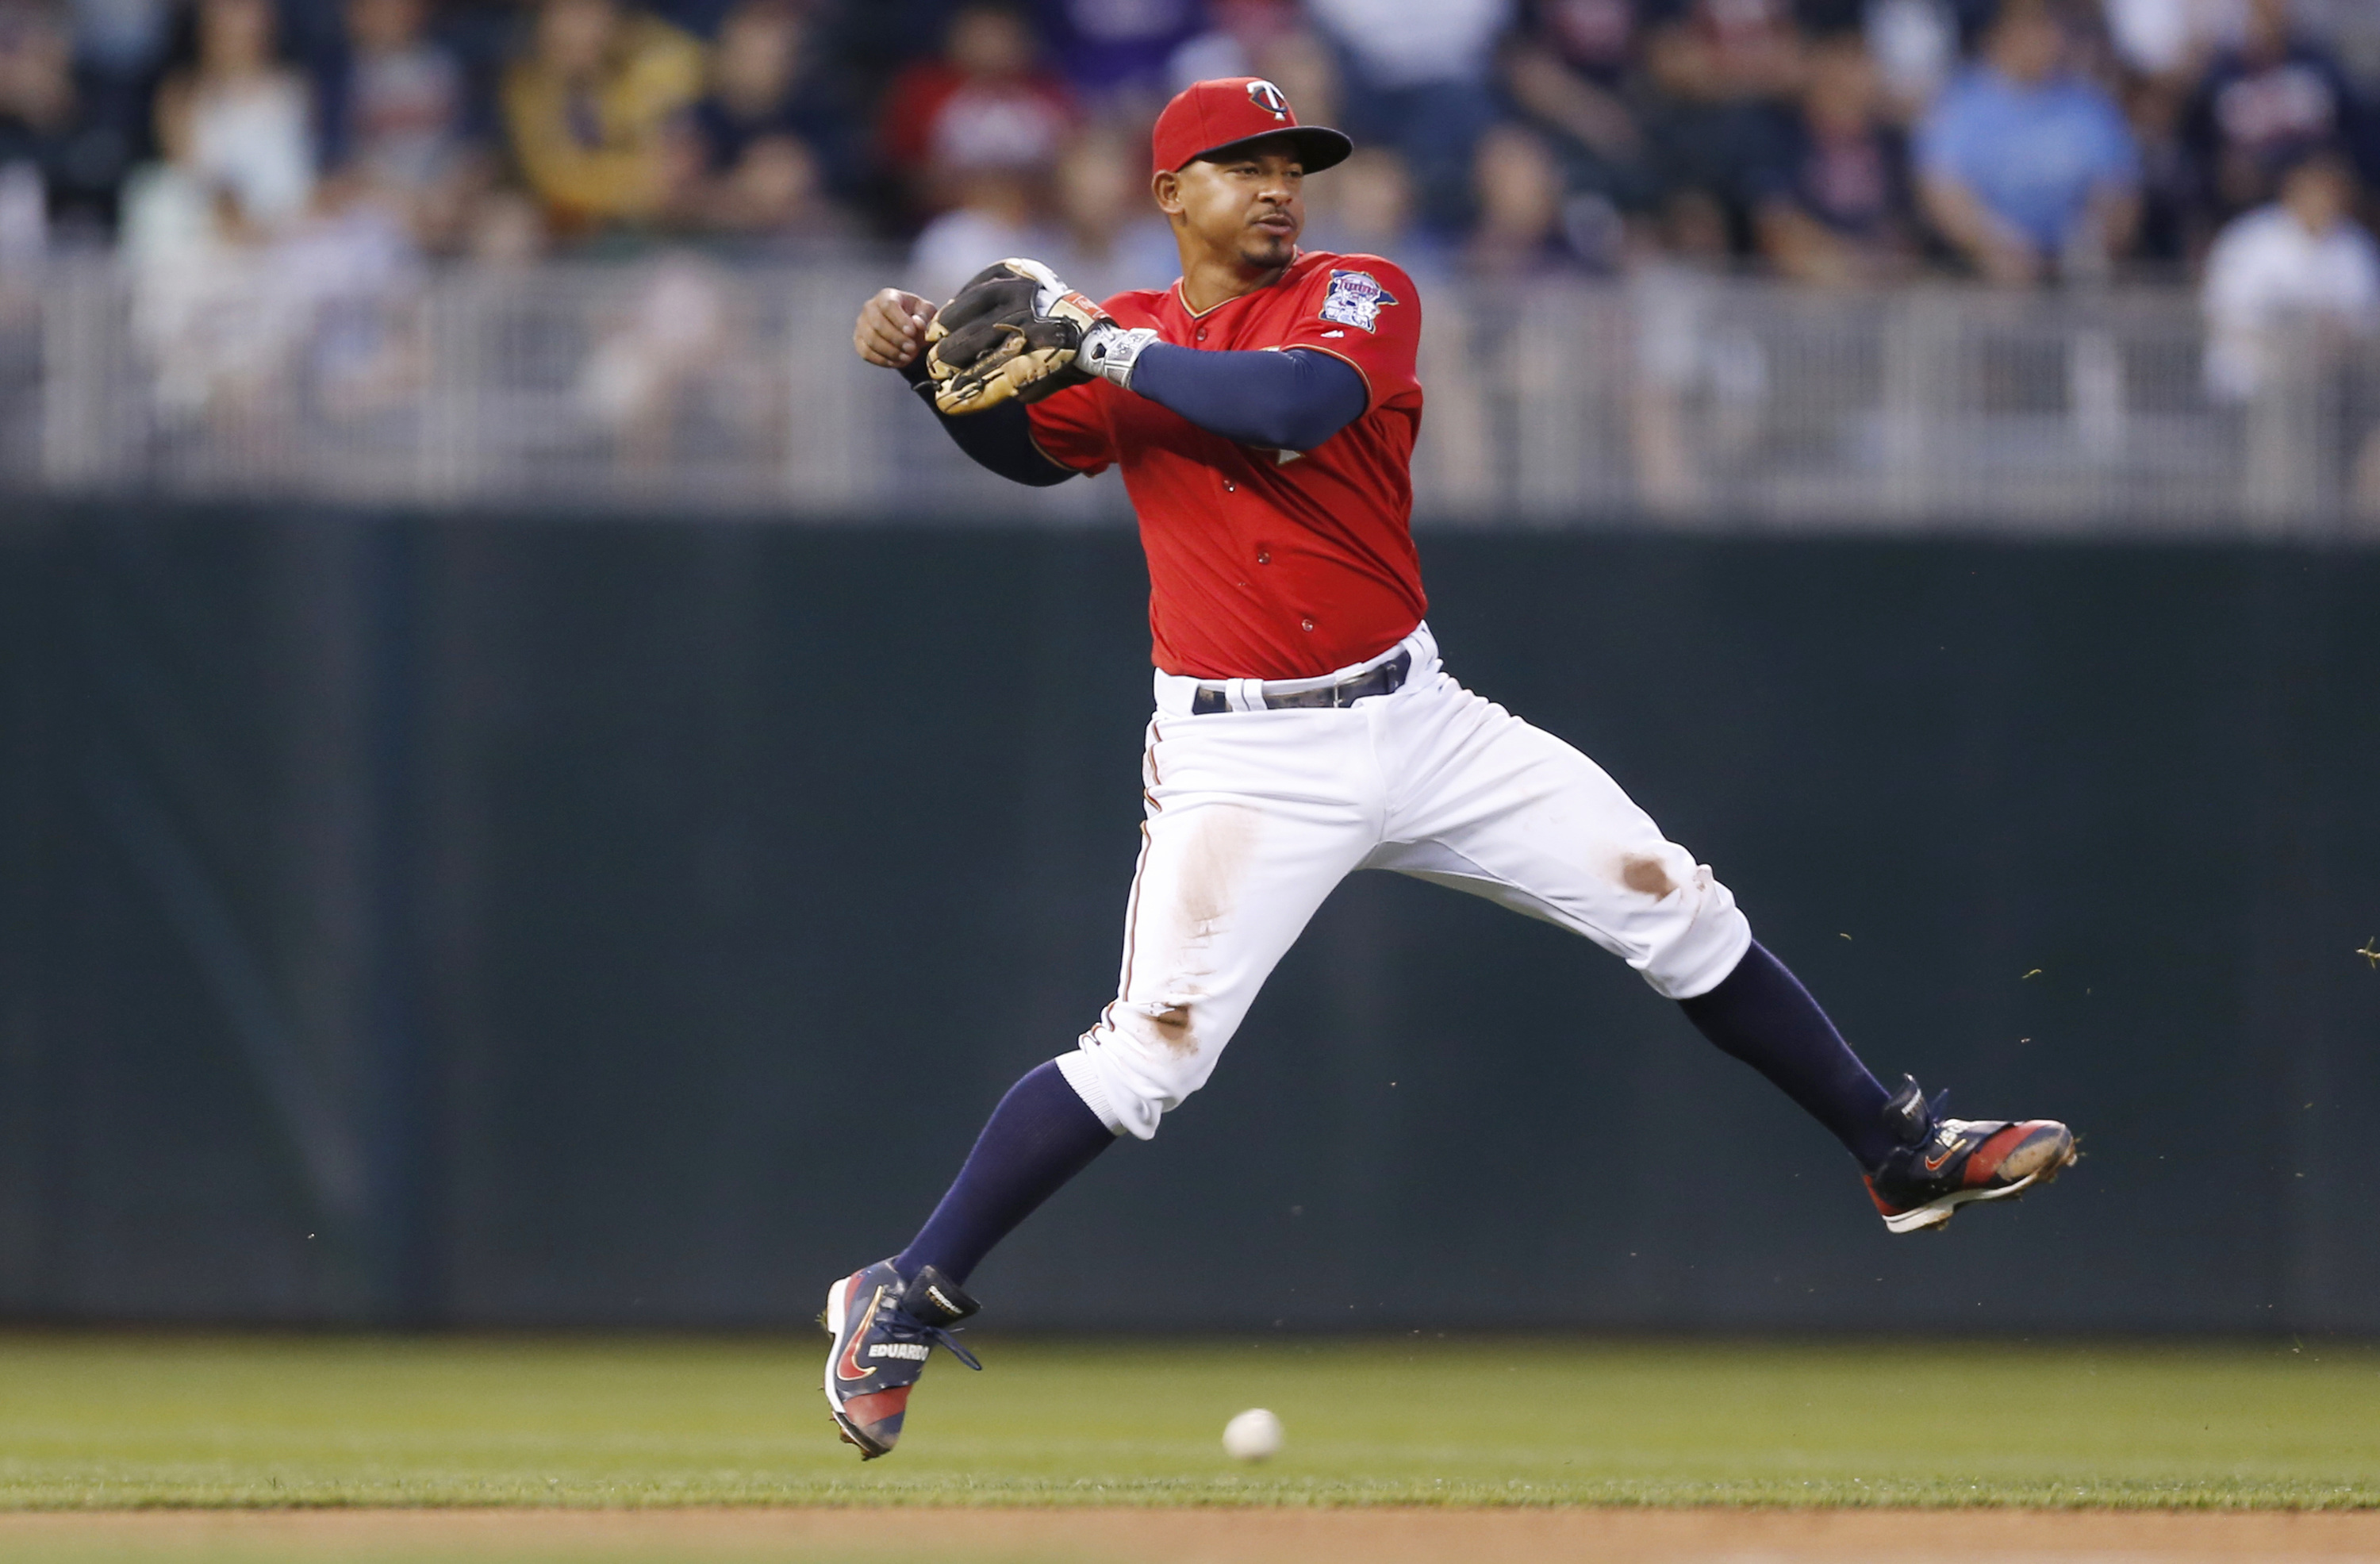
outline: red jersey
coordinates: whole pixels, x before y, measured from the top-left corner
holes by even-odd
[[[1104,306],[1125,327],[1154,327],[1165,342],[1201,350],[1302,349],[1326,352],[1353,365],[1367,385],[1366,411],[1311,452],[1301,454],[1241,446],[1103,379],[1064,390],[1030,407],[1032,437],[1052,460],[1087,473],[1119,463],[1139,523],[1150,575],[1153,662],[1165,672],[1206,678],[1312,677],[1377,656],[1414,629],[1427,608],[1410,525],[1410,462],[1424,400],[1415,369],[1421,315],[1415,286],[1401,269],[1378,257],[1303,251],[1275,284],[1195,314],[1174,287],[1121,293]]]

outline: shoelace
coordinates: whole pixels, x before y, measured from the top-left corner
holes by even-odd
[[[1926,1121],[1918,1138],[1896,1149],[1891,1155],[1904,1166],[1914,1164],[1922,1167],[1925,1149],[1933,1143],[1945,1119],[1945,1110],[1950,1092],[1947,1087],[1935,1094],[1926,1104]],[[1880,1174],[1894,1165],[1889,1159],[1884,1166],[1873,1171]]]
[[[875,1327],[893,1341],[906,1343],[923,1342],[930,1346],[938,1345],[945,1349],[958,1361],[972,1370],[981,1372],[982,1364],[959,1341],[952,1330],[919,1320],[896,1306],[879,1314]]]

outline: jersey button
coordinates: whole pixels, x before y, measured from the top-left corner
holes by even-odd
[[[1225,486],[1227,493],[1233,493],[1237,490],[1235,483],[1227,480],[1224,486]]]
[[[1195,340],[1203,342],[1208,336],[1207,328],[1201,327],[1195,332]]]
[[[1301,621],[1302,629],[1309,632],[1315,629],[1315,622],[1308,617]]]
[[[1257,556],[1257,561],[1260,566],[1269,565],[1270,561],[1269,552],[1260,551]]]

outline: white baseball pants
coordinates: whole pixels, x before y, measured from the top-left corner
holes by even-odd
[[[1629,962],[1658,993],[1680,999],[1708,992],[1737,966],[1753,936],[1731,895],[1583,753],[1463,688],[1444,671],[1426,625],[1380,658],[1317,679],[1269,684],[1276,692],[1333,684],[1406,650],[1415,662],[1400,690],[1338,709],[1264,710],[1250,699],[1257,681],[1226,682],[1229,712],[1190,715],[1199,680],[1158,673],[1148,736],[1144,843],[1129,898],[1118,996],[1060,1066],[1079,1094],[1115,1131],[1150,1139],[1162,1117],[1204,1084],[1268,976],[1330,891],[1356,868],[1389,869],[1478,895],[1580,934]]]

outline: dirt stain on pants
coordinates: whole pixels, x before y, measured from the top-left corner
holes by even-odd
[[[1153,937],[1143,944],[1144,954],[1157,958],[1166,974],[1156,996],[1132,1002],[1131,1008],[1148,1019],[1157,1043],[1178,1057],[1188,1057],[1199,1050],[1195,1001],[1205,995],[1213,970],[1207,954],[1230,925],[1240,879],[1255,848],[1262,822],[1259,813],[1243,806],[1219,805],[1197,810],[1182,826],[1187,837],[1176,851],[1169,884],[1159,886],[1166,903],[1148,909]]]
[[[1664,866],[1658,859],[1645,856],[1631,856],[1622,860],[1621,881],[1628,889],[1658,898],[1668,896],[1675,887]]]

